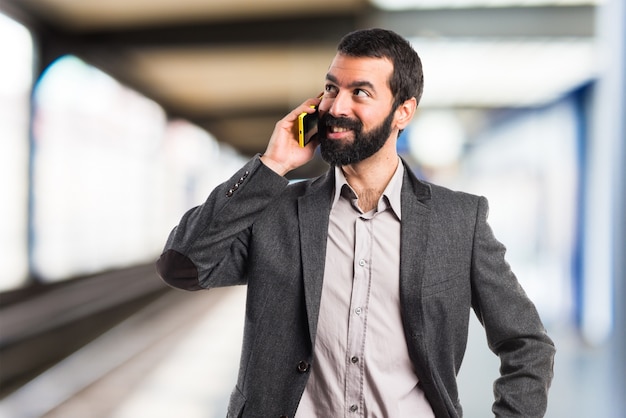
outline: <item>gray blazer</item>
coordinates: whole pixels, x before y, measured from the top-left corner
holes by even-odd
[[[257,155],[229,180],[216,188],[204,204],[187,212],[173,231],[157,264],[158,273],[171,286],[188,290],[196,290],[229,285],[248,285],[243,344],[237,384],[231,396],[227,417],[293,417],[315,361],[313,354],[323,278],[328,222],[334,183],[333,169],[318,178],[292,184],[263,165]],[[486,330],[489,347],[501,359],[501,376],[494,384],[495,400],[493,411],[497,416],[541,417],[546,411],[548,390],[553,374],[554,345],[546,333],[534,306],[525,294],[504,258],[505,248],[494,237],[486,219],[488,210],[486,199],[418,181],[407,166],[402,188],[400,299],[404,330],[411,358],[421,385],[437,417],[461,417],[462,410],[458,397],[456,379],[466,346],[471,307]]]

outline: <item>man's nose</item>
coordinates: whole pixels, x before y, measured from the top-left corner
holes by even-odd
[[[341,117],[348,117],[350,114],[350,105],[351,101],[349,95],[345,93],[339,92],[333,99],[332,97],[332,102],[328,112],[334,117],[338,118]]]

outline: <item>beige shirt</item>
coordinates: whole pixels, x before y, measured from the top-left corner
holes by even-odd
[[[434,417],[433,412],[420,387],[409,356],[401,319],[399,292],[399,269],[401,206],[401,191],[404,166],[400,161],[398,167],[374,210],[364,214],[358,207],[358,198],[347,182],[341,168],[336,168],[335,196],[330,214],[323,288],[314,351],[314,361],[310,376],[296,414],[296,418],[331,417]]]

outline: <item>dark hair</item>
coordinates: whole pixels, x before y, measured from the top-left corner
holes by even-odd
[[[389,82],[389,86],[394,97],[394,109],[412,97],[416,98],[418,104],[423,90],[423,74],[421,61],[417,53],[406,39],[392,31],[378,28],[359,30],[349,33],[343,37],[337,48],[338,53],[348,56],[359,57],[387,58],[393,63],[393,72]]]

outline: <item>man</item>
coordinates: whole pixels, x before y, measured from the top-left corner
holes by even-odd
[[[485,328],[490,349],[501,358],[501,377],[495,382],[493,411],[496,416],[537,417],[545,413],[555,350],[536,312],[504,259],[505,248],[495,239],[487,223],[487,199],[427,184],[417,179],[396,153],[397,135],[410,123],[421,96],[423,81],[420,59],[407,41],[391,31],[374,29],[352,32],[343,38],[326,76],[323,97],[307,100],[277,123],[264,155],[255,157],[229,180],[216,188],[203,205],[189,211],[173,231],[157,264],[161,278],[174,287],[193,290],[247,283],[246,317],[238,382],[231,395],[228,417],[461,417],[456,380],[465,349],[471,307]],[[283,175],[311,160],[318,144],[323,158],[332,165],[325,176],[291,185]],[[298,114],[319,109],[318,138],[301,149],[295,136]]]

